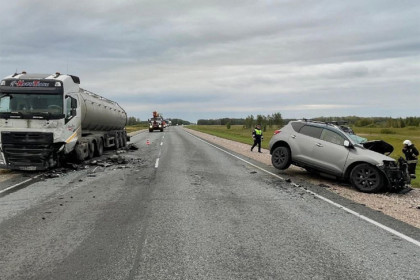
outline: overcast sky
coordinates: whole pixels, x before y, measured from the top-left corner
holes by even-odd
[[[321,116],[385,116],[397,117],[420,116],[420,1],[388,0],[309,1],[295,0],[286,1],[262,0],[193,0],[107,1],[103,0],[67,1],[20,0],[16,1],[3,1],[0,10],[0,78],[24,70],[30,73],[68,73],[81,77],[81,87],[116,101],[132,116],[145,120],[156,110],[169,118],[179,118],[195,122],[199,119],[211,119],[227,117],[244,118],[250,115],[281,113],[284,118],[311,118]]]

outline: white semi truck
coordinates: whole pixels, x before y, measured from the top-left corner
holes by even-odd
[[[59,165],[62,159],[72,157],[79,162],[93,157],[102,155],[104,148],[112,148],[117,149],[125,146],[128,140],[125,128],[127,121],[127,113],[115,102],[83,89],[79,87],[80,79],[76,76],[57,73],[53,74],[29,74],[23,72],[19,74],[16,73],[3,79],[0,84],[0,168],[20,170],[44,170]]]

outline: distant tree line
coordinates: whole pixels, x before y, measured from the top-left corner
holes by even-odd
[[[189,125],[192,124],[188,121],[182,120],[183,119],[179,119],[173,118],[175,119],[167,119],[171,121],[172,125]]]
[[[244,119],[232,118],[210,119],[202,119],[198,120],[197,125],[226,125],[229,129],[231,125],[241,125],[245,128],[251,128],[258,124],[262,125],[264,132],[267,126],[271,128],[271,127],[275,126],[280,127],[283,125],[283,121],[282,117],[280,113],[275,113],[271,115],[258,115],[256,116],[250,115]]]
[[[313,120],[325,122],[338,121],[344,121],[348,123],[348,125],[358,127],[371,127],[394,128],[403,128],[409,126],[420,127],[420,117],[393,118],[389,117],[368,117],[346,116],[344,117],[320,117],[311,119]],[[289,121],[295,119],[283,119],[280,113],[275,113],[271,115],[250,115],[244,119],[242,118],[201,119],[196,123],[199,125],[225,125],[230,127],[230,125],[242,125],[246,128],[252,128],[257,124],[261,124],[264,130],[267,127],[280,127],[288,123]]]
[[[232,125],[243,125],[245,121],[245,119],[226,118],[222,118],[220,119],[202,119],[198,120],[197,125],[226,125],[229,123]]]
[[[394,128],[403,128],[408,126],[412,126],[416,127],[420,126],[420,117],[393,118],[389,117],[370,117],[370,118],[351,116],[345,117],[322,117],[316,118],[313,120],[324,121],[347,121],[349,126],[362,127],[371,127]]]
[[[128,117],[127,121],[127,125],[133,125],[140,124],[141,122],[139,118],[132,117]]]
[[[147,124],[148,123],[147,119],[146,121],[142,121],[138,118],[134,117],[128,117],[127,121],[127,125],[128,125]],[[174,125],[189,125],[192,124],[188,121],[187,121],[180,119],[168,119],[166,120],[171,120],[173,126]]]

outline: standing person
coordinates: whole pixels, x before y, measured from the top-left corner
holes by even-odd
[[[418,160],[419,152],[414,145],[410,140],[406,140],[402,142],[404,146],[402,150],[406,158],[408,165],[408,170],[412,178],[416,178],[415,174],[416,166]]]
[[[254,142],[253,146],[251,147],[251,151],[253,151],[253,148],[258,145],[258,152],[261,153],[261,141],[263,138],[261,127],[261,126],[259,123],[255,128],[252,133],[252,135]]]

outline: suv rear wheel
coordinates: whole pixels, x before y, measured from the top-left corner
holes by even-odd
[[[271,160],[274,167],[281,170],[287,169],[291,164],[291,153],[289,148],[284,146],[280,146],[280,147],[275,148],[272,154]]]
[[[356,165],[350,173],[350,181],[352,185],[360,191],[369,193],[374,192],[380,191],[383,187],[384,180],[382,175],[378,169],[371,165],[365,163]]]

